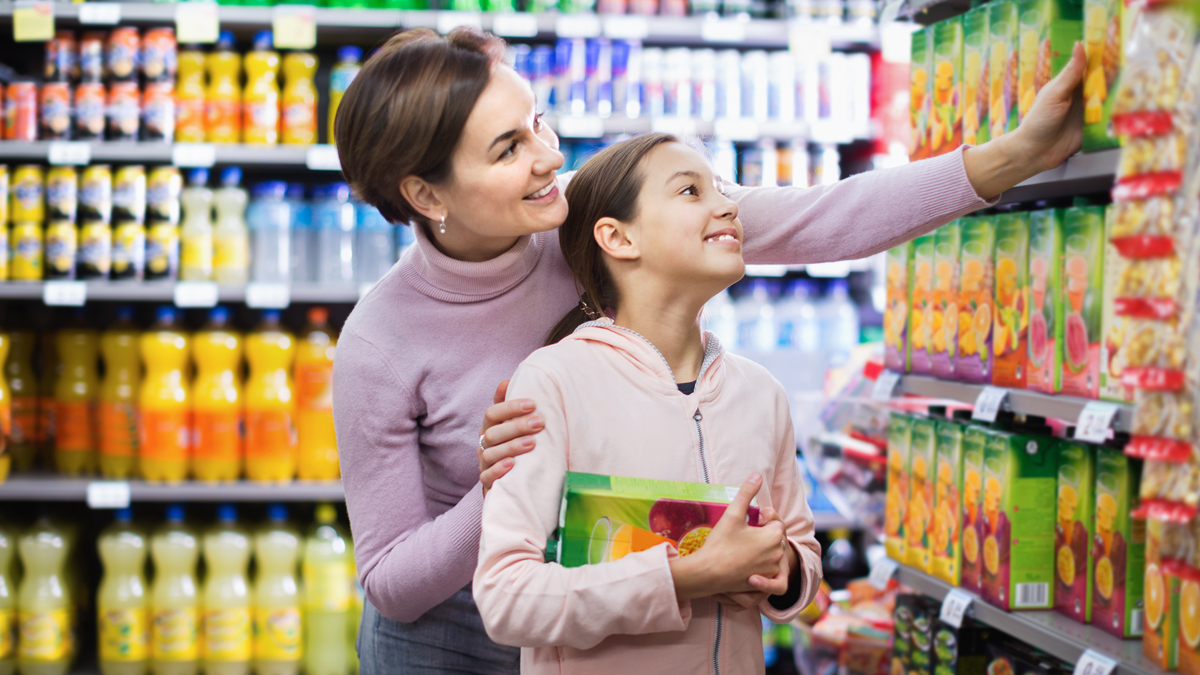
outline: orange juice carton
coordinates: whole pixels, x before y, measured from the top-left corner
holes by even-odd
[[[936,473],[932,545],[932,575],[954,586],[959,586],[962,560],[960,517],[963,487],[963,436],[970,413],[966,411],[956,411],[954,419],[936,419]]]
[[[963,107],[960,103],[963,72],[963,25],[961,17],[954,17],[933,25],[933,80],[929,127],[931,156],[944,155],[962,146],[963,133],[962,118]]]
[[[935,232],[934,247],[934,278],[932,332],[932,375],[942,379],[955,379],[955,360],[957,344],[958,304],[959,286],[958,277],[961,242],[959,221],[955,221],[940,228]]]
[[[911,295],[911,274],[913,243],[909,241],[892,248],[886,253],[886,279],[887,301],[884,314],[885,365],[887,369],[902,373],[908,371],[909,359],[909,336],[908,324]]]
[[[933,29],[931,27],[913,32],[911,38],[910,103],[910,116],[912,135],[910,147],[910,159],[914,161],[930,157],[929,119],[931,107],[932,79]]]
[[[1043,424],[1024,423],[992,432],[985,447],[982,505],[983,537],[981,550],[983,597],[986,601],[1005,610],[1030,609],[1048,609],[1053,607],[1055,507],[1055,490],[1057,479],[1057,443],[1049,437],[1050,429]]]
[[[1149,593],[1150,585],[1145,585],[1148,556],[1147,520],[1132,517],[1140,481],[1141,462],[1130,458],[1117,449],[1100,446],[1095,448],[1096,462],[1093,542],[1092,546],[1093,576],[1092,625],[1121,638],[1137,637],[1143,634],[1143,616],[1151,621],[1150,597],[1144,597],[1144,590]]]
[[[1024,389],[1027,379],[1027,331],[1029,323],[1029,291],[1028,270],[1030,219],[1028,212],[999,214],[995,219],[995,270],[993,334],[993,351],[995,355],[992,376],[993,385]]]
[[[1063,316],[1061,331],[1056,340],[1058,349],[1061,353],[1061,392],[1066,394],[1096,399],[1099,392],[1101,327],[1103,310],[1103,289],[1105,238],[1105,207],[1084,206],[1065,210],[1063,222],[1063,255],[1061,273],[1062,294],[1060,311]]]
[[[992,341],[993,309],[993,260],[995,239],[994,216],[978,216],[960,219],[961,243],[959,281],[958,353],[956,357],[956,380],[974,383],[990,383],[993,363]]]
[[[1109,126],[1112,118],[1117,84],[1123,62],[1124,44],[1128,29],[1125,4],[1122,0],[1084,0],[1083,17],[1084,44],[1087,56],[1087,65],[1084,84],[1084,125],[1083,152],[1090,152],[1116,147],[1120,144],[1117,136],[1110,135]]]
[[[1117,316],[1116,307],[1123,290],[1122,278],[1129,270],[1128,265],[1141,265],[1158,261],[1125,259],[1120,256],[1116,247],[1112,242],[1115,211],[1111,206],[1105,209],[1105,243],[1101,326],[1102,340],[1100,352],[1100,383],[1098,395],[1100,399],[1128,403],[1133,403],[1134,388],[1122,384],[1121,377],[1127,357],[1126,348],[1130,322],[1128,318]]]
[[[963,588],[982,594],[982,576],[983,512],[984,456],[991,430],[980,424],[965,424],[962,431],[963,478],[960,517],[960,528],[962,532],[962,558],[960,584]]]
[[[1061,321],[1061,270],[1063,209],[1048,209],[1030,212],[1030,247],[1028,265],[1030,319],[1028,330],[1027,388],[1048,393],[1057,393],[1060,388],[1059,375],[1061,353],[1056,347]]]
[[[1179,599],[1181,582],[1180,578],[1171,572],[1173,560],[1162,555],[1166,534],[1174,524],[1152,519],[1146,521],[1147,544],[1145,553],[1144,584],[1145,628],[1142,645],[1144,656],[1164,670],[1175,670],[1178,666],[1179,622]]]
[[[1082,0],[1017,0],[1019,14],[1018,59],[1018,100],[1019,116],[1022,121],[1032,108],[1037,95],[1070,61],[1075,43],[1082,39]]]
[[[989,55],[988,60],[989,78],[989,107],[988,120],[990,127],[990,138],[996,138],[1017,128],[1019,119],[1017,98],[1019,13],[1015,0],[995,0],[986,5],[989,13]]]
[[[932,356],[934,323],[933,312],[935,234],[931,233],[913,239],[911,295],[911,306],[909,324],[910,358],[910,373],[928,375],[932,373]]]
[[[885,535],[885,547],[889,557],[898,562],[907,562],[907,545],[905,535],[906,515],[910,498],[910,487],[909,470],[910,466],[911,418],[905,414],[894,412],[890,414],[887,448]]]
[[[1055,610],[1084,623],[1090,622],[1092,614],[1093,580],[1092,542],[1095,523],[1094,506],[1095,466],[1095,446],[1069,439],[1060,439],[1058,446],[1058,468],[1055,537]]]
[[[1178,667],[1181,674],[1188,675],[1195,675],[1200,672],[1200,571],[1189,565],[1180,575],[1180,592],[1177,600],[1179,605],[1179,624]]]
[[[907,522],[905,528],[907,543],[906,562],[909,566],[925,572],[931,572],[931,535],[933,531],[935,496],[934,488],[938,421],[929,417],[915,416],[910,419],[909,482],[910,498],[906,514]]]
[[[963,143],[973,145],[985,143],[990,139],[989,108],[990,81],[989,56],[990,37],[989,24],[990,13],[988,6],[979,6],[962,16],[963,37],[962,90],[960,100],[962,111]]]

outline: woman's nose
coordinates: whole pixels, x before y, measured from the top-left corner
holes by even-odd
[[[538,149],[533,168],[533,173],[542,174],[557,171],[565,164],[564,154],[558,149],[557,136],[549,131],[549,138],[541,135],[536,136],[541,141],[533,146]]]

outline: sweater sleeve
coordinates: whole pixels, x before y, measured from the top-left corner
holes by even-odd
[[[567,646],[588,650],[613,634],[642,634],[685,630],[691,617],[691,603],[677,601],[669,561],[677,555],[674,548],[664,544],[625,556],[617,561],[571,568],[543,560],[547,541],[557,526],[569,449],[561,388],[551,375],[527,363],[518,368],[509,385],[508,398],[528,397],[538,401],[538,411],[546,420],[533,451],[519,460],[508,474],[496,481],[485,499],[478,566],[474,576],[473,593],[489,636],[498,643],[524,647]]]
[[[932,230],[968,213],[995,204],[980,198],[968,180],[963,159],[964,148],[959,151],[893,168],[866,172],[830,185],[806,188],[790,187],[747,188],[726,183],[725,191],[738,205],[744,232],[746,262],[752,264],[801,264],[862,258],[877,253]]]
[[[367,598],[384,616],[399,621],[411,623],[470,583],[478,548],[482,491],[478,484],[454,507],[434,518],[427,509],[418,435],[419,402],[376,346],[349,330],[340,336],[333,378],[333,409],[345,497],[354,539],[358,574]]]

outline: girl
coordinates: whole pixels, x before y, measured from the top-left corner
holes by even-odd
[[[495,642],[522,646],[522,673],[751,673],[764,671],[759,611],[777,622],[791,621],[810,600],[821,579],[820,551],[798,473],[793,429],[785,390],[760,365],[724,352],[716,338],[699,330],[703,304],[743,276],[742,233],[737,204],[724,195],[705,157],[667,134],[652,134],[616,144],[593,157],[572,179],[566,191],[570,211],[560,231],[561,250],[581,291],[580,301],[553,330],[549,345],[524,360],[509,383],[508,396],[536,399],[545,422],[535,450],[495,483],[484,504],[480,554],[472,588],[487,631]],[[684,559],[667,543],[611,562],[570,569],[542,561],[546,543],[558,521],[562,484],[567,471],[731,485],[747,481],[701,549]],[[770,522],[759,528],[745,524],[745,508],[754,496]]]

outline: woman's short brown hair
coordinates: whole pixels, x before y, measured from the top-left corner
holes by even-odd
[[[444,37],[427,28],[412,29],[395,35],[368,60],[345,93],[335,117],[334,134],[344,176],[360,199],[378,208],[382,215],[393,223],[407,223],[421,217],[398,191],[401,179],[412,174],[437,185],[450,177],[452,156],[473,107],[490,80],[492,67],[504,57],[505,41],[475,28],[459,27]]]

